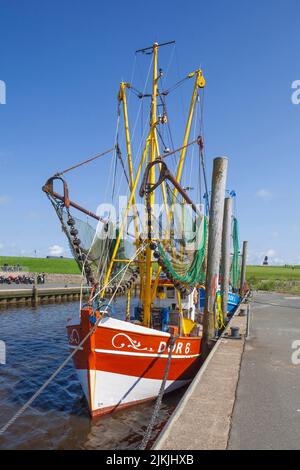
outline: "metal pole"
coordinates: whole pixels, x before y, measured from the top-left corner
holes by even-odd
[[[218,288],[221,250],[222,227],[224,207],[224,200],[228,162],[227,158],[221,157],[214,159],[213,165],[212,186],[211,202],[210,207],[209,229],[208,252],[206,282],[206,290],[203,325],[203,348],[204,356],[209,352],[212,340],[215,335],[215,307],[216,293]]]
[[[230,276],[230,246],[231,228],[232,206],[232,197],[227,197],[229,198],[225,198],[224,213],[223,221],[222,244],[221,269],[220,268],[221,278],[221,283],[222,305],[222,310],[225,321],[227,317],[228,307],[228,296]]]
[[[249,338],[250,336],[250,327],[251,313],[250,306],[248,303],[247,308],[247,315],[246,332],[246,338]]]
[[[247,259],[248,243],[249,242],[245,241],[243,243],[242,263],[241,271],[240,290],[240,295],[244,294],[243,293],[243,288],[245,283],[246,277],[246,265]]]

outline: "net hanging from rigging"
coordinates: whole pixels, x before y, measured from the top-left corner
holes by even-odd
[[[196,219],[194,229],[194,238],[187,238],[186,235],[190,237],[192,232],[188,230],[181,239],[171,242],[166,247],[162,242],[158,243],[158,252],[160,257],[159,262],[168,277],[172,277],[174,280],[184,284],[191,288],[192,287],[203,282],[205,277],[203,266],[205,256],[207,233],[207,218],[203,216]]]
[[[230,273],[231,277],[231,282],[232,286],[234,289],[238,289],[238,284],[240,273],[239,252],[238,226],[238,222],[236,218],[234,216],[233,223],[233,255],[231,265],[231,269]]]

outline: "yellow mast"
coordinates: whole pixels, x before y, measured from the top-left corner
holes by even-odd
[[[144,163],[149,150],[149,162],[153,162],[159,154],[158,142],[156,133],[157,119],[157,111],[158,77],[157,71],[158,59],[158,44],[154,43],[152,47],[153,55],[153,77],[151,107],[151,117],[150,130],[146,140],[144,149],[137,173],[135,179],[133,175],[132,157],[129,127],[125,89],[131,85],[122,81],[120,88],[118,99],[123,102],[123,108],[127,153],[130,181],[130,188],[131,192],[116,242],[104,284],[105,289],[109,280],[113,265],[117,261],[116,256],[125,226],[125,222],[131,206],[133,206],[135,231],[138,248],[139,244],[138,225],[136,207],[135,193]],[[140,272],[143,285],[143,296],[144,326],[150,326],[152,304],[158,282],[160,271],[159,267],[152,290],[152,251],[149,245],[152,237],[153,221],[154,191],[148,194],[149,215],[146,240],[147,244],[145,252],[145,266],[143,266],[142,257],[139,257]],[[205,82],[201,70],[197,70],[188,75],[189,78],[196,77],[193,93],[191,101],[188,119],[184,135],[183,148],[180,155],[176,176],[176,180],[180,182],[186,151],[186,147],[189,137],[198,88],[204,88]],[[163,184],[163,196],[169,223],[172,217],[174,204],[177,192],[176,188],[174,188],[172,205],[169,212],[167,208],[165,188]],[[150,168],[149,177],[149,186],[155,184],[155,164]],[[178,291],[178,300],[179,310],[181,311],[181,303],[180,294]]]
[[[116,242],[112,256],[104,282],[104,291],[107,286],[112,270],[113,266],[116,261],[116,257],[118,249],[120,245],[120,242],[122,238],[125,226],[129,211],[133,201],[135,193],[139,180],[141,173],[146,157],[148,149],[150,142],[150,132],[147,137],[141,161],[140,162],[134,182],[133,186],[126,208],[119,231],[118,238],[117,236]]]
[[[125,132],[126,145],[128,166],[129,172],[130,191],[132,192],[134,184],[134,180],[132,159],[131,140],[130,138],[129,123],[127,107],[126,88],[130,88],[131,86],[129,83],[121,82],[118,97],[119,102],[122,101],[123,105],[123,112]],[[136,206],[136,202],[135,193],[133,193],[132,205],[133,213],[134,225],[136,241],[136,246],[139,250],[140,244],[137,209]],[[140,279],[140,297],[142,300],[143,288],[143,274],[144,272],[141,253],[138,256],[139,263]]]
[[[150,241],[149,237],[149,233],[153,224],[153,217],[152,212],[154,204],[154,191],[148,195],[149,201],[150,216],[147,223],[152,225],[147,227],[148,232],[147,237],[146,258],[144,294],[144,299],[143,310],[144,316],[143,321],[145,326],[150,326],[152,297],[151,293],[152,271],[152,251],[149,245]],[[157,112],[157,84],[158,80],[157,71],[158,49],[158,43],[153,43],[153,79],[152,90],[151,113],[150,146],[150,162],[155,161],[156,143],[156,136]],[[153,185],[155,182],[155,164],[151,168],[149,175],[149,186]]]
[[[196,101],[198,92],[198,88],[204,88],[205,84],[205,80],[202,73],[201,69],[196,70],[196,71],[189,74],[187,78],[191,78],[196,75],[196,77],[190,106],[188,118],[185,131],[182,150],[180,156],[177,170],[176,179],[177,182],[180,182],[182,171],[186,153],[187,148],[186,146],[188,143],[192,122],[194,111]],[[173,195],[172,205],[174,204],[176,196],[178,192],[176,188],[174,188]],[[172,215],[172,207],[171,209],[171,217]]]

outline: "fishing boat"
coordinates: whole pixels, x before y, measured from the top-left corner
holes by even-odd
[[[152,76],[151,92],[147,91],[147,80],[143,91],[139,91],[132,83],[121,82],[118,95],[117,131],[113,147],[49,178],[43,188],[58,216],[74,257],[81,269],[87,285],[83,286],[79,317],[68,322],[67,331],[70,349],[74,351],[74,364],[92,416],[103,415],[157,397],[163,387],[166,393],[190,383],[199,368],[201,350],[202,324],[197,294],[204,281],[207,244],[207,213],[202,198],[202,191],[207,195],[202,133],[204,76],[201,69],[194,70],[169,88],[165,88],[164,73],[158,62],[158,53],[162,46],[171,46],[171,43],[155,44],[136,52],[152,59],[147,77]],[[111,153],[113,164],[111,187],[115,188],[120,180],[127,191],[127,200],[118,219],[113,218],[110,211],[92,211],[80,205],[71,198],[65,173],[102,157]],[[193,81],[187,120],[183,129],[183,138],[176,147],[169,131],[170,119],[166,102],[170,94],[184,83]],[[139,143],[133,148],[127,96],[131,92],[140,103],[147,103],[146,133],[142,134],[143,144]],[[122,145],[119,140],[119,122],[123,120],[126,161],[123,157]],[[196,203],[190,198],[191,184],[200,186]],[[85,186],[87,191],[91,188],[88,181]],[[86,220],[82,220],[78,214],[83,214]],[[166,144],[166,134],[171,145]]]

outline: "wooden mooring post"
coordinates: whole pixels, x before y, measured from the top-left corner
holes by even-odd
[[[38,293],[37,280],[37,275],[35,272],[34,277],[34,284],[32,290],[32,302],[33,306],[37,306],[39,301]]]
[[[215,335],[215,309],[216,293],[218,288],[219,278],[221,252],[222,230],[224,206],[224,201],[228,162],[227,158],[220,157],[214,159],[213,165],[212,186],[212,190],[210,206],[208,249],[206,283],[206,290],[203,325],[203,353],[204,357],[208,354],[211,348],[211,343]]]
[[[223,221],[222,242],[221,268],[220,270],[221,278],[222,310],[225,321],[227,317],[228,296],[230,276],[230,252],[231,230],[232,208],[232,197],[227,197],[229,198],[225,198],[224,211]]]

